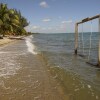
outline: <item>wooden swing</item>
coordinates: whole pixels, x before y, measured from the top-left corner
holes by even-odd
[[[99,28],[99,34],[100,32],[100,15],[96,15],[96,16],[90,18],[86,18],[81,21],[76,23],[75,26],[75,53],[77,56],[78,52],[78,25],[81,24],[82,24],[86,22],[91,21],[91,28],[90,41],[89,53],[88,58],[88,62],[86,62],[92,65],[94,65],[100,68],[100,37],[99,40],[98,55],[98,63],[96,64],[94,64],[90,62],[89,61],[91,50],[92,41],[91,43],[92,32],[93,34],[92,29],[92,20],[97,19],[98,17],[99,21],[99,26],[98,24]],[[84,41],[82,40],[83,44],[82,42],[83,46],[83,54],[82,54],[84,57]],[[83,33],[83,29],[82,28],[82,33]],[[83,38],[83,36],[82,34],[82,38]]]

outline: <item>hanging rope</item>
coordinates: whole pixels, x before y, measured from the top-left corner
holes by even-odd
[[[82,50],[83,52],[82,52],[84,56],[84,41],[83,33],[84,35],[83,28],[83,22],[82,25]]]
[[[90,40],[90,45],[89,50],[88,61],[90,58],[91,51],[92,43],[92,35],[93,31],[92,26],[92,20],[91,23],[91,27]]]
[[[80,44],[81,46],[80,41],[80,32],[79,34],[80,31],[78,27],[78,44],[79,52],[81,51],[80,48]]]
[[[98,51],[99,49],[98,56],[98,64],[100,67],[100,34],[99,36],[99,42]],[[98,24],[99,28],[99,35],[100,33],[100,15],[99,18],[99,26]]]

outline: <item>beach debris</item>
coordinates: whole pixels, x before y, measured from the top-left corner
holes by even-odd
[[[57,74],[53,77],[55,79],[59,76]]]
[[[78,88],[74,90],[75,92],[81,90]]]
[[[41,95],[38,96],[33,98],[35,99],[33,100],[39,100],[41,97]]]
[[[92,88],[90,87],[92,86],[88,85],[87,84],[88,88]]]
[[[9,39],[13,39],[20,40],[24,40],[24,37],[20,36],[10,36]]]
[[[99,99],[98,95],[97,97],[96,95],[96,99]]]

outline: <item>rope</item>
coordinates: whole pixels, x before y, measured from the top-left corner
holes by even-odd
[[[98,54],[98,65],[100,65],[100,15],[99,18],[99,23],[98,27],[99,25],[98,31],[99,29],[99,42],[98,51],[99,49]]]
[[[89,50],[88,61],[90,58],[91,50],[92,44],[92,40],[91,42],[92,38],[92,32],[93,34],[92,24],[92,20],[91,22],[91,29],[90,40],[90,45]]]
[[[83,30],[83,22],[82,24],[82,46],[83,50],[82,48],[83,52],[83,56],[84,54],[84,40],[83,33],[84,35]]]
[[[80,38],[79,27],[78,29],[78,43],[79,53],[80,51]]]

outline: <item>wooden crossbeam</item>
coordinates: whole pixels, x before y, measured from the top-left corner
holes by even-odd
[[[95,16],[89,18],[89,17],[82,20],[83,21],[77,22],[77,24],[81,24],[86,22],[100,17],[100,14]]]

